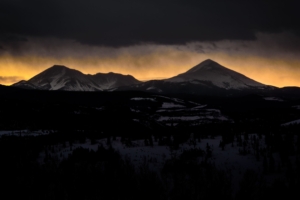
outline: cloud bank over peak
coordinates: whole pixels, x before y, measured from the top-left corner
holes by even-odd
[[[166,45],[149,43],[120,47],[111,47],[83,44],[75,40],[69,39],[60,39],[52,37],[28,37],[24,40],[20,39],[15,41],[14,46],[9,43],[3,43],[0,53],[0,73],[6,76],[20,76],[22,72],[25,80],[53,65],[54,64],[60,64],[77,69],[85,73],[93,74],[99,72],[118,72],[124,74],[130,74],[141,80],[147,80],[158,77],[165,78],[173,76],[183,72],[196,65],[206,59],[210,58],[218,62],[227,67],[244,74],[262,83],[271,84],[278,86],[289,85],[300,85],[299,81],[297,81],[296,75],[300,75],[300,60],[299,56],[300,50],[300,40],[297,35],[291,32],[281,32],[279,33],[255,33],[256,39],[247,41],[243,40],[224,40],[212,42],[208,41],[204,42],[192,42],[181,45]]]

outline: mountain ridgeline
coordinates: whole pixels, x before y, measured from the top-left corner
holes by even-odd
[[[46,70],[26,81],[21,81],[11,86],[26,89],[51,90],[76,91],[131,91],[142,91],[156,93],[176,93],[198,95],[223,95],[255,93],[267,93],[285,90],[284,88],[280,89],[273,86],[266,85],[249,78],[242,74],[234,71],[223,66],[212,60],[207,59],[184,73],[178,75],[164,80],[153,80],[142,82],[129,75],[125,75],[109,72],[111,73],[98,73],[94,75],[84,74],[77,70],[68,68],[64,66],[56,65]],[[297,90],[300,88],[296,88],[292,91]]]
[[[131,75],[123,75],[111,72],[106,74],[102,73],[98,73],[94,75],[89,75],[84,74],[79,71],[62,66],[58,65],[54,65],[54,66],[44,71],[27,81],[21,81],[12,85],[12,86],[17,87],[28,89],[51,90],[77,91],[99,91],[110,90],[117,87],[136,84],[141,83]]]

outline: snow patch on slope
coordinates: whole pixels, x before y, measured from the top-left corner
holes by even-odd
[[[135,98],[131,98],[130,100],[137,101],[156,101],[156,99],[154,98],[147,98],[137,97],[133,97]]]
[[[265,97],[264,100],[271,101],[278,101],[282,102],[283,100],[279,98],[275,97]]]
[[[281,125],[281,126],[285,126],[299,124],[300,123],[300,119],[296,120],[295,120],[282,124]]]
[[[162,108],[185,108],[185,106],[177,104],[176,104],[169,102],[163,102],[161,109]]]

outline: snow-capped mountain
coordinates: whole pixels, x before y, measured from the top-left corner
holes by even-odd
[[[126,86],[141,83],[131,75],[125,75],[113,73],[111,72],[107,74],[100,73],[93,75],[88,75],[84,74],[79,71],[72,69],[59,65],[54,65],[54,66],[44,71],[27,81],[21,81],[11,86],[24,88],[29,89],[54,90],[79,91],[99,91],[108,90],[122,86]]]
[[[168,79],[160,80],[154,80],[139,84],[121,88],[119,89],[126,90],[140,90],[159,93],[179,93],[184,94],[207,95],[226,95],[243,94],[261,92],[265,93],[268,92],[273,91],[276,87],[265,85],[249,78],[239,73],[222,66],[216,62],[209,59],[202,62],[184,73],[178,75]]]
[[[178,82],[176,83],[189,82],[195,84],[205,84],[209,83],[220,88],[229,89],[239,89],[256,88],[260,88],[265,86],[264,84],[260,83],[249,78],[239,73],[222,66],[216,62],[209,59],[204,61],[192,68],[186,72],[178,75],[169,79],[164,80],[170,82]]]
[[[247,77],[242,74],[229,69],[212,60],[209,59],[202,62],[184,73],[178,75],[164,80],[153,80],[145,82],[141,82],[137,80],[132,76],[113,73],[98,73],[94,75],[87,75],[73,69],[70,69],[64,66],[56,65],[46,70],[27,81],[22,81],[12,85],[16,87],[31,89],[52,90],[85,91],[123,90],[131,90],[152,92],[159,93],[176,93],[202,95],[229,95],[247,93],[267,93],[271,91],[273,92],[276,87],[265,85]]]

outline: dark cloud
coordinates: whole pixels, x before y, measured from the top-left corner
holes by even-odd
[[[221,53],[231,55],[253,55],[261,57],[272,58],[284,57],[286,58],[293,57],[293,59],[299,59],[300,49],[300,37],[291,32],[267,33],[257,32],[259,33],[255,33],[255,40],[232,40],[208,41],[202,41],[192,42],[181,45],[167,45],[150,43],[127,46],[117,48],[106,46],[95,46],[81,43],[75,40],[69,39],[61,39],[50,37],[28,37],[26,40],[21,37],[13,37],[9,39],[12,45],[3,45],[2,50],[0,45],[0,57],[5,55],[18,56],[34,56],[60,59],[69,58],[83,59],[88,57],[96,59],[101,59],[106,58],[115,59],[120,56],[128,56],[139,57],[156,53],[159,53],[167,51],[178,51],[201,54]]]
[[[24,48],[24,42],[25,44],[28,40],[24,37],[15,35],[16,34],[0,34],[0,53],[7,52],[14,54],[18,54],[22,52],[23,52]]]
[[[300,50],[300,37],[295,34],[291,32],[269,33],[263,33],[259,32],[255,34],[256,40],[251,40],[247,41],[243,40],[225,40],[214,42],[195,42],[187,44],[187,48],[191,51],[195,51],[201,53],[220,53],[229,55],[234,56],[240,55],[247,56],[245,55],[261,57],[272,59],[276,59],[275,58],[299,60]]]
[[[27,37],[51,37],[75,40],[85,44],[108,46],[119,46],[146,43],[173,44],[182,44],[195,41],[242,40],[254,40],[256,31],[262,32],[273,33],[287,30],[293,32],[299,36],[300,29],[298,23],[300,15],[297,9],[299,8],[299,1],[288,0],[284,1],[275,0],[271,1],[264,1],[258,0],[246,1],[230,0],[232,1],[214,0],[207,1],[195,0],[131,0],[127,1],[119,0],[87,0],[83,1],[75,0],[55,0],[49,1],[29,0],[25,1],[21,0],[2,0],[0,3],[0,32],[5,32],[14,35],[19,35]]]

